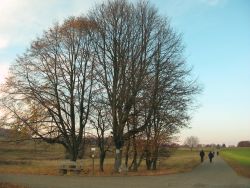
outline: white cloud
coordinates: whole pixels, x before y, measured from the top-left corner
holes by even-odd
[[[0,36],[0,49],[2,49],[6,48],[9,44],[9,40],[6,38]]]
[[[32,39],[33,39],[37,36],[41,35],[42,31],[48,29],[53,23],[57,21],[61,21],[67,17],[72,15],[76,16],[86,12],[96,2],[101,2],[101,0],[96,0],[92,1],[86,0],[41,0],[43,1],[35,0],[0,0],[0,10],[1,14],[0,19],[0,37],[6,36],[4,37],[11,39],[8,43],[16,45],[28,45]],[[6,46],[6,38],[5,43],[1,42],[0,45],[7,47]]]
[[[77,16],[86,13],[94,4],[98,2],[102,2],[103,0],[37,0],[0,0],[0,83],[4,82],[4,78],[8,73],[8,68],[12,61],[13,62],[16,56],[24,52],[26,48],[28,48],[32,40],[39,36],[41,36],[42,32],[52,26],[55,22],[59,21],[60,22],[66,18],[70,16]]]

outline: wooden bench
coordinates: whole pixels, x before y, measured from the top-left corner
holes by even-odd
[[[59,168],[59,174],[62,175],[73,173],[74,174],[80,174],[80,172],[84,169],[80,166],[72,165],[61,165]]]

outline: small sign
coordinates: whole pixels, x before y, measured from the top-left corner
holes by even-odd
[[[92,147],[91,150],[93,152],[95,152],[96,148]]]
[[[96,156],[93,154],[90,156],[93,158]]]
[[[119,154],[120,153],[120,149],[116,149],[116,154]]]

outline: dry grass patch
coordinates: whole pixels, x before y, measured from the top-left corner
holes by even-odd
[[[59,145],[50,145],[43,143],[38,144],[33,142],[26,142],[28,143],[12,144],[6,144],[0,143],[0,173],[27,174],[54,175],[59,175],[59,167],[66,163],[70,161],[64,159],[64,149]],[[145,161],[142,161],[141,165],[137,172],[127,172],[124,167],[123,170],[120,174],[114,173],[114,159],[111,154],[105,159],[104,166],[104,172],[99,172],[99,159],[95,158],[94,172],[93,173],[92,159],[86,155],[85,159],[77,161],[77,166],[81,166],[84,170],[80,174],[80,176],[121,176],[126,175],[130,176],[141,175],[161,175],[177,173],[190,171],[199,164],[199,153],[196,151],[191,151],[187,149],[177,149],[169,158],[161,157],[157,167],[157,170],[151,171],[146,170]],[[75,173],[69,173],[69,175],[73,175]],[[130,163],[132,159],[128,162]]]
[[[44,160],[31,160],[27,161],[23,160],[23,161],[14,161],[7,161],[6,164],[1,164],[0,162],[0,173],[4,173],[21,174],[30,174],[49,175],[58,175],[58,165],[57,161],[53,160],[48,161]]]
[[[106,158],[104,166],[104,172],[99,172],[99,160],[95,158],[94,172],[93,174],[92,168],[93,168],[91,159],[85,159],[77,161],[77,166],[82,166],[84,170],[83,170],[80,175],[83,176],[121,176],[126,175],[130,176],[155,175],[162,175],[178,173],[190,171],[200,163],[196,152],[182,151],[176,151],[171,157],[167,158],[160,158],[157,168],[157,170],[151,171],[146,170],[145,162],[143,161],[140,167],[137,172],[127,172],[124,167],[123,170],[120,174],[114,173],[113,166],[114,162],[114,158]],[[27,161],[23,160],[18,161],[4,161],[0,162],[0,173],[26,174],[54,175],[59,175],[59,166],[69,161],[64,160],[29,160]],[[73,173],[69,173],[69,175],[73,175]]]
[[[0,188],[29,188],[27,186],[19,185],[5,182],[0,182]]]
[[[143,161],[140,167],[137,172],[127,172],[124,167],[123,170],[121,174],[114,173],[113,169],[114,159],[109,158],[105,160],[104,172],[100,172],[99,169],[99,164],[98,160],[95,161],[94,174],[96,176],[121,176],[125,175],[130,176],[145,176],[150,175],[148,176],[159,175],[165,175],[170,174],[181,173],[190,171],[200,164],[199,154],[197,151],[183,150],[177,150],[173,155],[168,158],[163,158],[165,157],[160,158],[157,168],[157,170],[152,170],[150,171],[146,169],[145,162]],[[91,159],[87,159],[83,162],[85,168],[88,170],[88,174],[83,174],[86,176],[91,176],[93,175],[92,166],[92,161]]]

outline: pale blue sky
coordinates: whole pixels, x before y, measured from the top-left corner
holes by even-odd
[[[199,137],[201,143],[237,144],[239,140],[250,140],[250,29],[250,0],[155,0],[150,2],[157,7],[162,15],[168,16],[171,20],[171,24],[178,32],[183,33],[183,41],[186,47],[185,54],[188,64],[194,67],[193,72],[194,76],[198,78],[204,89],[203,93],[198,99],[200,106],[193,114],[193,119],[190,125],[193,128],[182,130],[180,136],[181,143],[186,137],[191,135]],[[77,15],[84,13],[97,2],[102,2],[102,0],[42,0],[0,0],[0,82],[3,82],[3,77],[6,75],[9,64],[13,62],[18,54],[22,54],[34,38],[39,35],[56,21],[61,21],[65,18],[71,15]]]

